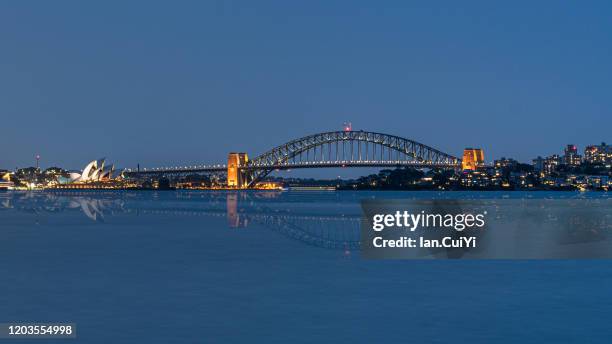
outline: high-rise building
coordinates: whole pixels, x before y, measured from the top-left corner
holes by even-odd
[[[478,148],[465,148],[464,150],[462,162],[462,169],[465,170],[472,170],[472,171],[484,166],[484,153],[482,149]]]
[[[545,173],[545,174],[549,174],[557,170],[557,167],[562,164],[563,160],[564,159],[560,156],[556,154],[555,154],[545,158],[542,163],[542,167],[541,171]]]
[[[540,156],[538,156],[538,157],[532,160],[534,169],[535,171],[540,172],[544,170],[546,159],[545,159]]]
[[[233,152],[228,154],[227,173],[227,181],[228,187],[237,188],[244,188],[248,185],[249,181],[244,172],[240,167],[245,166],[248,162],[248,157],[247,153],[241,153]]]
[[[570,166],[575,166],[580,165],[581,160],[581,156],[579,154],[578,156],[577,147],[572,144],[568,144],[564,150],[565,156],[564,154],[563,163]]]
[[[585,148],[585,161],[589,163],[604,163],[604,164],[612,162],[612,146],[608,145],[605,143],[601,143],[601,145],[590,145]]]

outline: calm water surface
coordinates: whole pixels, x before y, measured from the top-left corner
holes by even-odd
[[[612,336],[612,261],[478,261],[456,260],[367,261],[359,258],[359,201],[364,198],[609,198],[607,193],[552,193],[318,192],[4,192],[0,194],[0,322],[76,322],[79,339],[66,342],[103,343],[368,343],[443,343],[447,342],[498,343],[609,343]]]

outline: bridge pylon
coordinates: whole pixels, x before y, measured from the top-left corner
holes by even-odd
[[[247,153],[241,152],[230,152],[228,156],[227,171],[227,184],[229,188],[246,189],[251,181],[250,173],[243,168],[248,164],[248,157]]]

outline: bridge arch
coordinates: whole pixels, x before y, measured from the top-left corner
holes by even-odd
[[[274,170],[305,167],[339,167],[348,165],[355,166],[394,166],[399,165],[419,167],[442,168],[457,168],[461,163],[460,159],[431,147],[402,137],[375,132],[357,131],[334,131],[315,134],[296,139],[276,147],[252,159],[242,168],[250,173],[251,179],[250,186],[255,184]]]

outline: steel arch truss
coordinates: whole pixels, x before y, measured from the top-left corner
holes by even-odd
[[[281,169],[320,167],[369,166],[406,166],[436,168],[455,168],[461,165],[461,160],[458,158],[417,142],[396,136],[380,133],[360,131],[336,131],[316,134],[297,139],[276,147],[250,161],[243,169],[249,171],[252,180],[249,184],[252,186],[274,170]]]

